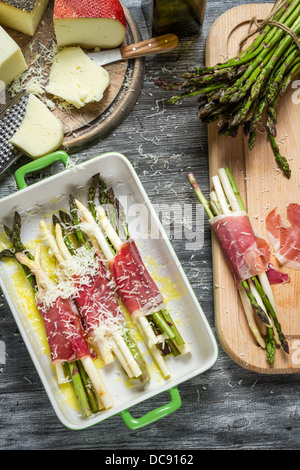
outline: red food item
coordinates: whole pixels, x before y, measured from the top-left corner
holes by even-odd
[[[266,272],[269,282],[271,285],[282,284],[290,282],[290,278],[288,274],[282,272],[276,269],[272,263],[269,263]]]
[[[261,274],[266,271],[266,264],[260,254],[248,215],[244,212],[234,212],[227,215],[218,216],[211,220],[212,228],[220,243],[223,252],[227,260],[237,286],[243,281],[253,276]]]
[[[100,327],[110,326],[113,327],[121,318],[121,310],[113,291],[110,286],[108,277],[99,259],[99,274],[93,278],[90,276],[90,282],[79,287],[78,294],[75,299],[88,331],[91,336],[94,336],[96,331]]]
[[[69,299],[57,298],[55,302],[52,306],[45,308],[44,304],[38,303],[37,306],[38,310],[43,320],[50,350],[50,356],[53,364],[76,361],[91,355],[89,347],[86,339],[84,330],[75,304]]]
[[[132,240],[127,240],[122,246],[110,263],[110,268],[116,284],[116,290],[121,299],[128,311],[132,314],[137,312],[141,312],[145,315],[158,310],[163,302],[163,298],[156,284],[150,275],[144,264],[135,242]]]
[[[256,235],[256,242],[261,256],[264,261],[267,265],[266,274],[271,285],[280,284],[290,282],[290,278],[288,274],[282,272],[276,269],[272,263],[270,262],[271,252],[270,248],[268,244],[265,239]]]
[[[284,223],[282,218],[277,209],[273,209],[268,215],[266,219],[266,228],[277,258],[281,265],[285,266],[292,269],[299,270],[300,268],[300,205],[297,203],[288,203],[286,212],[288,224]]]
[[[74,19],[75,18],[111,18],[120,21],[126,28],[126,20],[123,8],[119,0],[55,0],[53,17],[56,18]]]

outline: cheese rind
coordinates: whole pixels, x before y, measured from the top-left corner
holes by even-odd
[[[106,48],[114,48],[119,46],[124,40],[126,33],[126,20],[123,8],[119,0],[87,0],[85,3],[80,0],[55,0],[53,20],[57,43],[59,47],[70,46],[78,46],[86,48],[93,48],[97,47]]]
[[[46,88],[47,92],[71,104],[77,108],[80,108],[91,102],[97,102],[101,100],[104,92],[109,85],[110,81],[108,72],[102,67],[93,62],[83,51],[80,47],[68,47],[63,49],[56,55],[50,71],[49,82]]]
[[[33,36],[42,18],[48,4],[49,0],[2,0],[0,3],[0,24],[24,33],[28,35]]]
[[[5,30],[0,26],[0,81],[4,83],[6,87],[18,76],[23,73],[27,69],[27,65],[25,59],[21,50],[17,43],[13,40]]]
[[[22,151],[28,156],[35,159],[48,154],[56,150],[62,144],[64,133],[63,126],[60,120],[37,98],[33,95],[29,95],[25,116],[20,126],[16,132],[11,138],[9,142]]]

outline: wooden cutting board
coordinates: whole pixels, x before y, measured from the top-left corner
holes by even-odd
[[[299,140],[300,118],[300,82],[295,82],[281,100],[278,111],[277,140],[284,155],[288,158],[292,173],[289,180],[278,170],[265,132],[262,126],[254,149],[250,152],[241,129],[236,138],[219,137],[215,123],[208,126],[210,177],[217,173],[218,168],[227,166],[231,168],[247,208],[253,227],[269,242],[266,232],[265,223],[266,216],[273,208],[277,207],[282,216],[286,216],[286,204],[290,202],[300,202],[300,144]],[[281,349],[277,349],[275,362],[272,367],[267,363],[264,350],[259,348],[250,331],[230,272],[219,247],[217,240],[213,237],[213,253],[215,320],[217,335],[224,350],[236,363],[252,371],[268,374],[298,373],[300,369],[300,271],[281,269],[290,275],[291,282],[283,285],[272,286],[278,308],[278,317],[289,343],[290,351],[289,356]],[[214,65],[238,54],[240,40],[247,34],[252,18],[264,19],[270,11],[272,4],[256,4],[239,6],[228,11],[215,22],[208,35],[206,47],[206,65]],[[272,257],[273,265],[280,267],[273,256]]]
[[[137,58],[105,65],[104,68],[108,71],[110,78],[110,86],[105,92],[103,98],[100,102],[91,103],[80,109],[72,107],[67,111],[56,106],[53,112],[62,122],[64,126],[64,148],[69,154],[80,151],[106,137],[126,118],[138,99],[143,83],[145,62],[144,58]],[[5,28],[10,35],[21,48],[30,72],[30,77],[35,77],[43,68],[42,79],[48,81],[49,72],[52,63],[51,54],[56,43],[53,22],[53,12],[54,2],[50,0],[44,16],[37,29],[35,35],[31,37],[9,28]],[[123,4],[127,25],[127,33],[123,45],[135,43],[142,40],[138,27],[129,10]],[[45,103],[48,98],[53,101],[53,97],[45,92],[37,97]],[[7,103],[11,98],[11,94],[7,92]]]

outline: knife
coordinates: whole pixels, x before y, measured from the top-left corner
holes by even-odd
[[[107,50],[103,50],[99,52],[88,53],[88,56],[96,63],[101,66],[107,64],[128,59],[142,57],[167,52],[175,49],[178,44],[178,36],[171,34],[167,34],[149,39],[118,48]]]

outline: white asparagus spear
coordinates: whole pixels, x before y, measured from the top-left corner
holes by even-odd
[[[77,207],[80,212],[80,217],[83,222],[82,229],[88,236],[96,239],[99,245],[101,250],[108,261],[113,259],[114,255],[111,250],[109,246],[101,229],[90,212],[81,202],[76,199],[75,202]]]
[[[261,297],[256,287],[252,281],[253,280],[248,280],[248,283],[251,291],[258,304],[264,312],[267,318],[269,323],[268,324],[266,323],[264,324],[268,327],[272,327],[272,322],[266,310],[265,306]]]
[[[218,176],[213,176],[212,179],[213,185],[215,189],[216,194],[219,202],[219,205],[223,214],[229,214],[230,212],[226,198]]]
[[[263,338],[259,329],[256,322],[254,313],[249,299],[244,289],[240,286],[239,285],[238,289],[241,300],[247,320],[249,327],[257,341],[260,346],[265,349],[266,346],[264,338]]]
[[[98,400],[103,403],[104,406],[107,410],[113,406],[113,401],[111,396],[104,384],[101,378],[100,371],[96,367],[91,357],[87,357],[82,359],[81,360],[83,365],[90,379],[95,390],[96,394]]]
[[[45,221],[44,220],[40,220],[40,222],[39,226],[45,240],[48,245],[48,246],[55,257],[57,259],[58,263],[61,263],[64,259],[60,252],[59,248],[58,247],[54,236],[50,231]]]
[[[229,180],[225,169],[223,168],[222,168],[218,170],[219,177],[225,193],[231,207],[232,211],[238,211],[242,210],[238,201],[236,195],[235,195]]]
[[[109,239],[113,245],[116,251],[118,251],[121,247],[123,243],[119,236],[117,234],[115,230],[112,226],[111,223],[108,218],[105,211],[102,206],[97,206],[96,209],[98,217],[103,228]]]

